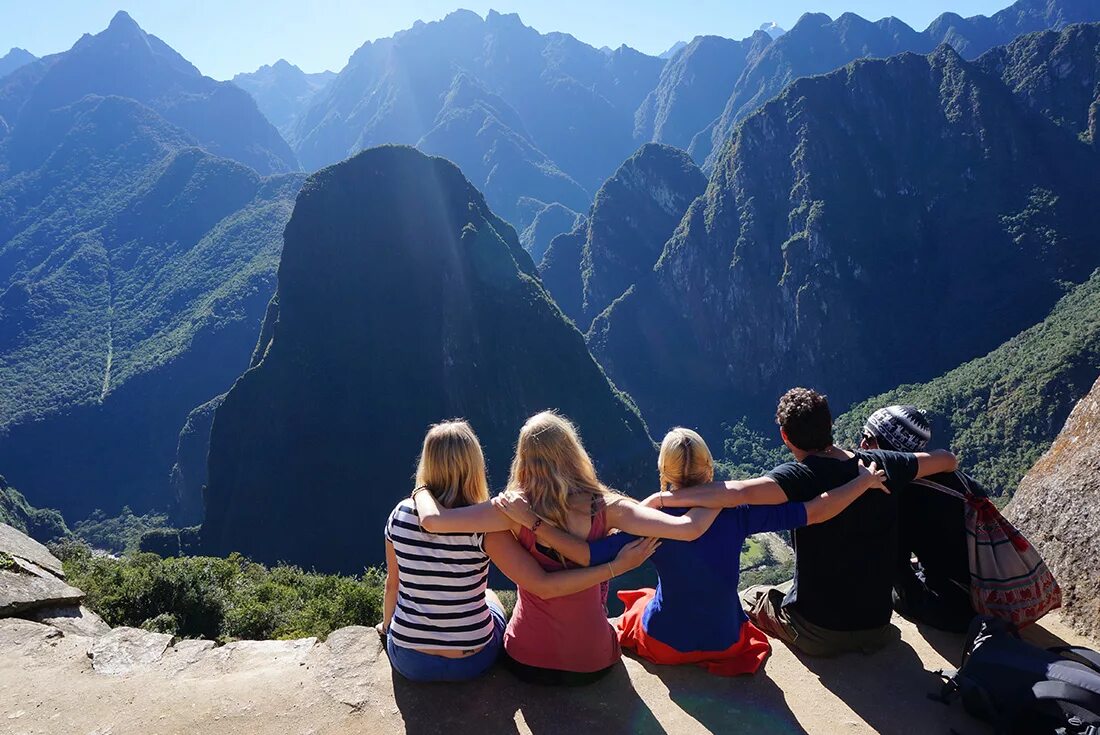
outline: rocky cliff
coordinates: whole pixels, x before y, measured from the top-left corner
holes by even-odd
[[[303,188],[286,229],[276,308],[269,313],[262,359],[238,380],[214,415],[203,539],[211,553],[243,552],[257,559],[353,571],[382,556],[378,530],[392,506],[407,492],[423,433],[430,423],[457,415],[470,420],[482,439],[494,488],[504,484],[516,433],[528,414],[555,406],[577,422],[608,483],[629,491],[652,472],[652,447],[644,425],[628,400],[616,392],[534,275],[534,267],[512,229],[491,212],[482,197],[453,164],[405,147],[374,148],[312,176]]]
[[[687,153],[671,146],[650,143],[642,146],[601,187],[592,206],[579,250],[572,240],[554,241],[545,263],[540,264],[540,275],[562,309],[584,329],[632,285],[652,270],[665,244],[690,204],[706,188],[706,179]]]
[[[593,325],[588,342],[616,382],[635,397],[652,425],[698,420],[711,428],[740,415],[768,417],[777,395],[792,384],[812,384],[827,391],[838,406],[901,382],[929,379],[988,351],[1044,317],[1062,294],[1065,281],[1081,281],[1097,264],[1092,200],[1100,194],[1096,154],[1075,135],[1031,109],[1002,82],[945,46],[928,57],[906,54],[886,60],[859,62],[830,75],[799,80],[739,126],[704,195],[691,206],[652,274]]]
[[[1024,478],[1006,513],[1037,547],[1061,585],[1064,597],[1062,616],[1079,631],[1094,637],[1100,636],[1100,536],[1096,533],[1100,525],[1100,380],[1096,381],[1090,393],[1077,404],[1054,443]]]

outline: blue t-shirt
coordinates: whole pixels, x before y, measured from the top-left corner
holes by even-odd
[[[657,568],[659,578],[655,597],[648,605],[643,617],[643,625],[648,635],[681,652],[722,651],[737,643],[746,616],[741,607],[738,591],[741,549],[746,538],[755,533],[797,528],[807,524],[804,503],[786,503],[772,506],[742,506],[722,511],[705,534],[693,542],[664,541],[650,559]],[[613,560],[621,548],[638,537],[620,533],[590,544],[592,566]],[[670,513],[681,515],[689,509],[669,509]]]

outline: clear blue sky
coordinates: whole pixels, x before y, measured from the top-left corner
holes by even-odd
[[[873,20],[893,14],[920,31],[939,13],[949,10],[965,16],[994,13],[1012,0],[735,0],[495,0],[491,3],[451,0],[163,0],[0,0],[0,56],[13,46],[24,47],[39,56],[69,48],[84,32],[100,32],[118,9],[126,9],[143,28],[166,41],[208,75],[222,80],[284,57],[307,71],[338,70],[362,43],[408,27],[417,19],[436,20],[460,6],[484,15],[488,9],[519,13],[525,23],[541,31],[565,31],[594,46],[617,46],[624,43],[647,53],[659,53],[678,40],[689,40],[700,33],[742,38],[763,23],[771,20],[788,29],[804,11],[826,12],[834,17],[847,10]]]

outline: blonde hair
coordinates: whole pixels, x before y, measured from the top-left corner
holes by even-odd
[[[570,496],[584,491],[602,497],[609,491],[598,479],[593,462],[585,450],[575,427],[569,420],[551,410],[530,417],[520,431],[507,489],[523,492],[535,513],[559,528],[567,529]]]
[[[484,457],[478,438],[469,424],[462,420],[451,420],[431,426],[426,434],[418,463],[415,481],[417,487],[426,487],[441,505],[450,508],[472,505],[489,500],[489,494]]]
[[[714,461],[710,451],[702,437],[695,431],[677,426],[666,434],[661,444],[658,462],[661,488],[668,491],[711,482],[714,476]]]

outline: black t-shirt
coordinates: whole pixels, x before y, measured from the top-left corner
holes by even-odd
[[[796,553],[794,585],[784,601],[783,606],[796,611],[806,620],[829,630],[846,631],[873,629],[888,624],[892,611],[892,591],[898,545],[898,511],[900,491],[917,475],[916,455],[879,450],[869,451],[856,450],[854,458],[846,460],[810,456],[803,462],[789,462],[774,469],[766,475],[780,486],[791,501],[806,502],[827,491],[841,486],[858,476],[857,461],[875,462],[886,472],[889,494],[876,489],[868,490],[839,515],[826,522],[793,530],[793,540]]]
[[[915,554],[924,571],[925,581],[930,590],[943,594],[969,590],[970,573],[963,500],[917,483],[910,483],[900,497],[900,540],[898,566],[899,575],[911,574],[910,556]],[[967,495],[967,487],[957,473],[942,473],[926,479]],[[980,488],[971,480],[970,487],[981,493]]]

